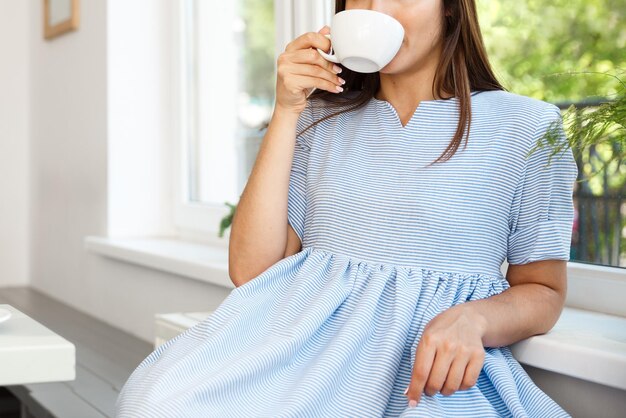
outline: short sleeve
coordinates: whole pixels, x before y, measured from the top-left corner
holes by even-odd
[[[290,174],[288,196],[288,222],[292,227],[298,236],[301,242],[303,242],[305,217],[307,205],[306,185],[307,183],[307,169],[312,141],[315,131],[315,125],[303,132],[310,124],[314,122],[311,106],[311,101],[309,100],[306,107],[301,113],[298,120],[296,130],[296,137],[292,164]]]
[[[545,113],[535,131],[530,149],[534,150],[524,163],[524,170],[514,195],[509,221],[507,260],[509,264],[525,264],[535,261],[551,259],[569,260],[574,215],[573,192],[578,170],[574,156],[564,131],[560,111],[556,106],[552,106]],[[540,142],[540,148],[533,149],[552,127],[558,132],[556,144],[552,145],[544,140]],[[551,156],[557,146],[565,145],[560,151]]]

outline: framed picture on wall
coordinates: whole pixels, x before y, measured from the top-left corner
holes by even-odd
[[[43,0],[44,18],[44,39],[51,39],[65,33],[78,29],[79,23],[79,0]]]

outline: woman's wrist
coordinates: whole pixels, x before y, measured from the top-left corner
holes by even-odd
[[[301,111],[291,108],[285,107],[279,104],[276,104],[274,108],[273,115],[273,117],[276,116],[283,118],[294,118],[298,119],[300,115]]]
[[[295,132],[297,125],[299,117],[299,113],[284,109],[278,106],[275,106],[273,113],[269,122],[267,130],[272,135],[284,136],[281,134],[288,132]]]
[[[472,324],[474,324],[479,333],[484,347],[485,338],[488,328],[488,320],[475,305],[470,301],[456,306],[463,309],[463,314],[469,318]]]
[[[300,112],[289,109],[284,108],[279,105],[276,105],[273,112],[270,122],[278,121],[279,123],[283,123],[296,124],[300,116]]]

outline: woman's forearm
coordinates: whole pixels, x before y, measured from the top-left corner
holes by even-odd
[[[289,179],[294,150],[298,114],[290,111],[284,111],[277,107],[274,111],[266,133],[263,139],[251,173],[239,201],[232,222],[229,243],[229,275],[236,287],[243,284],[259,274],[283,257],[287,241],[287,210]]]
[[[488,298],[466,302],[456,306],[464,308],[466,315],[470,315],[479,325],[482,331],[483,347],[496,347],[509,345],[537,334],[542,334],[550,330],[558,320],[564,304],[564,299],[561,294],[547,286],[536,283],[525,283],[512,286],[501,293]]]

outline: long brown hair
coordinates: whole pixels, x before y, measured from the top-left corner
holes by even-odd
[[[443,44],[441,57],[436,72],[432,88],[433,96],[438,99],[450,94],[459,99],[459,119],[456,132],[451,142],[443,153],[431,165],[441,160],[445,161],[452,157],[459,147],[463,136],[466,136],[466,147],[471,121],[471,92],[505,90],[497,80],[491,68],[483,42],[476,11],[475,0],[442,0],[443,25],[442,30]],[[324,100],[331,108],[345,108],[326,116],[308,126],[300,134],[325,119],[365,106],[377,92],[380,86],[380,76],[378,72],[366,74],[355,72],[342,66],[341,76],[346,82],[342,93],[333,93],[323,90],[315,90],[308,99],[317,97]],[[335,13],[345,10],[346,0],[335,0]],[[348,94],[352,91],[359,91],[358,95]]]

